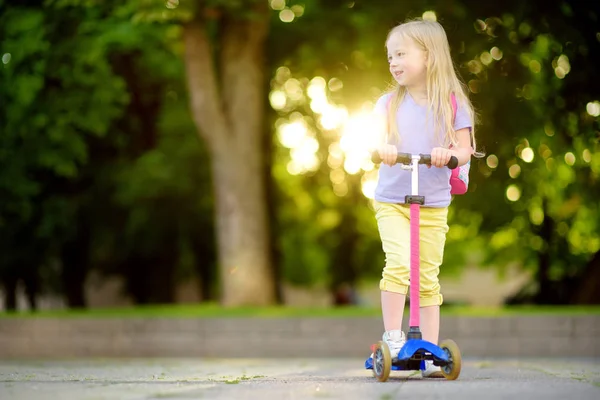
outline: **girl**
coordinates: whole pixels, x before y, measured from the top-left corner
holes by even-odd
[[[386,262],[380,283],[382,311],[385,331],[382,339],[387,342],[394,362],[405,341],[405,336],[401,329],[410,271],[409,206],[405,204],[405,195],[410,194],[411,174],[395,163],[398,152],[431,154],[431,169],[421,165],[419,171],[419,195],[425,196],[425,203],[420,212],[420,297],[421,329],[424,340],[437,344],[439,333],[439,308],[443,301],[438,280],[439,268],[442,262],[446,234],[448,230],[447,217],[451,197],[449,180],[451,171],[445,166],[452,156],[456,156],[460,166],[468,163],[475,147],[473,123],[474,112],[465,90],[458,78],[451,59],[449,45],[444,29],[437,21],[415,20],[394,27],[387,36],[386,45],[390,71],[396,83],[395,88],[376,101],[375,113],[389,121],[385,143],[377,149],[382,159],[375,196],[374,206]],[[440,369],[429,362],[423,377],[442,377]],[[453,93],[458,105],[455,117],[451,101]]]

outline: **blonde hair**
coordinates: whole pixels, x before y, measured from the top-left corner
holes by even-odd
[[[386,41],[386,47],[391,35],[400,34],[413,40],[427,54],[426,77],[426,83],[428,102],[428,109],[434,117],[434,126],[435,132],[446,132],[441,141],[442,145],[446,147],[458,144],[453,122],[453,110],[451,100],[451,93],[455,95],[457,104],[464,108],[473,122],[475,122],[475,115],[473,107],[467,95],[466,87],[459,79],[451,58],[449,45],[446,34],[442,26],[436,21],[417,19],[406,22],[395,27],[389,32]],[[395,83],[391,90],[392,96],[388,119],[389,123],[388,130],[388,142],[392,139],[398,143],[399,135],[395,112],[404,99],[407,89]],[[471,142],[475,156],[482,156],[476,152],[475,130],[473,125],[471,129]]]

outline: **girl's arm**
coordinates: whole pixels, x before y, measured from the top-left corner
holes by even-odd
[[[458,166],[461,166],[469,162],[473,151],[471,144],[469,128],[464,128],[456,131],[458,142],[458,146],[451,149],[440,147],[432,148],[431,155],[431,165],[437,167],[441,168],[447,165],[450,160],[451,156],[455,156],[458,160]]]
[[[452,149],[451,152],[458,160],[458,165],[461,166],[469,162],[473,153],[473,149],[471,145],[471,134],[469,128],[464,128],[457,131],[456,132],[458,142],[458,146]]]

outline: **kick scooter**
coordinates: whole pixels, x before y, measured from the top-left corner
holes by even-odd
[[[459,377],[461,369],[461,354],[456,342],[447,339],[441,342],[439,346],[422,339],[422,334],[420,330],[420,307],[419,290],[420,286],[419,219],[420,206],[425,204],[425,197],[418,195],[418,170],[419,164],[431,165],[431,154],[418,154],[398,153],[397,162],[401,164],[402,168],[411,171],[411,195],[405,196],[405,203],[410,205],[410,312],[409,329],[406,342],[400,350],[396,361],[392,363],[392,359],[388,345],[384,340],[372,346],[373,356],[366,360],[365,369],[373,369],[373,374],[379,381],[384,382],[388,379],[391,370],[425,370],[425,360],[432,360],[434,365],[439,366],[444,377],[449,380],[454,380]],[[458,160],[453,155],[447,167],[454,170],[458,165]],[[377,164],[381,162],[379,155],[376,151],[372,156],[372,161]]]

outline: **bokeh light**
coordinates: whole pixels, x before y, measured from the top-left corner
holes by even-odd
[[[166,3],[166,7],[170,9],[174,9],[178,7],[179,5],[179,0],[167,0]]]
[[[279,90],[273,90],[269,95],[269,100],[271,105],[274,110],[280,110],[284,108],[285,108],[287,100],[285,93]]]
[[[489,65],[493,60],[492,55],[488,52],[486,51],[481,54],[480,57],[481,62],[485,65]]]
[[[555,71],[555,75],[560,79],[562,79],[570,72],[571,68],[568,57],[565,54],[561,55],[552,62],[553,67]]]
[[[304,13],[304,6],[300,5],[295,5],[291,7],[291,11],[296,15],[294,16],[298,18],[301,17]]]
[[[514,185],[509,185],[506,191],[506,195],[507,199],[513,202],[515,202],[519,200],[521,196],[521,191],[518,186],[513,184]]]
[[[279,127],[277,132],[281,144],[287,148],[292,149],[299,146],[307,135],[307,128],[304,123],[299,121],[294,121],[296,122],[286,123]]]
[[[530,70],[535,73],[539,73],[541,70],[541,66],[540,62],[536,60],[532,60],[531,62],[530,60],[529,66]]]
[[[375,169],[374,171],[365,173],[362,178],[361,182],[361,186],[362,192],[364,196],[370,199],[374,199],[375,190],[378,182],[378,175]]]
[[[497,61],[503,58],[503,52],[497,47],[493,47],[490,51],[490,53],[493,59]]]
[[[437,17],[435,12],[430,10],[429,11],[425,11],[422,15],[422,19],[425,20],[433,21],[437,21]]]
[[[521,152],[520,156],[525,162],[529,163],[533,161],[534,157],[534,150],[529,147],[525,147]]]
[[[295,18],[296,17],[294,13],[291,9],[286,9],[280,11],[279,16],[280,20],[283,22],[288,23],[292,22]]]
[[[552,151],[547,145],[543,144],[541,146],[540,144],[539,152],[543,159],[547,159],[552,156]]]
[[[382,142],[385,131],[385,120],[369,112],[361,112],[349,117],[342,130],[342,136],[340,140],[340,144],[341,148],[344,152],[346,160],[345,167],[349,173],[354,174],[362,169],[369,170],[373,168],[370,159],[371,152],[377,148],[378,144]]]
[[[329,90],[330,90],[333,92],[341,90],[343,87],[343,83],[340,79],[333,77],[335,78],[331,78],[328,83]]]
[[[575,163],[576,159],[575,155],[571,152],[567,152],[565,155],[565,163],[570,166],[573,166]]]
[[[544,220],[544,214],[543,210],[539,207],[532,207],[530,210],[530,216],[529,214],[530,220],[531,222],[536,225],[540,225]]]
[[[508,171],[509,175],[512,179],[516,179],[520,174],[521,171],[521,167],[517,164],[512,164],[514,165],[510,166]]]
[[[270,5],[273,10],[280,11],[284,9],[286,5],[286,4],[285,0],[271,0]]]
[[[596,101],[592,102],[588,102],[586,106],[586,110],[589,115],[595,117],[596,117],[600,116],[600,103],[599,101]]]
[[[496,155],[492,154],[488,156],[486,162],[488,166],[489,167],[493,169],[497,168],[498,164],[498,158]]]

